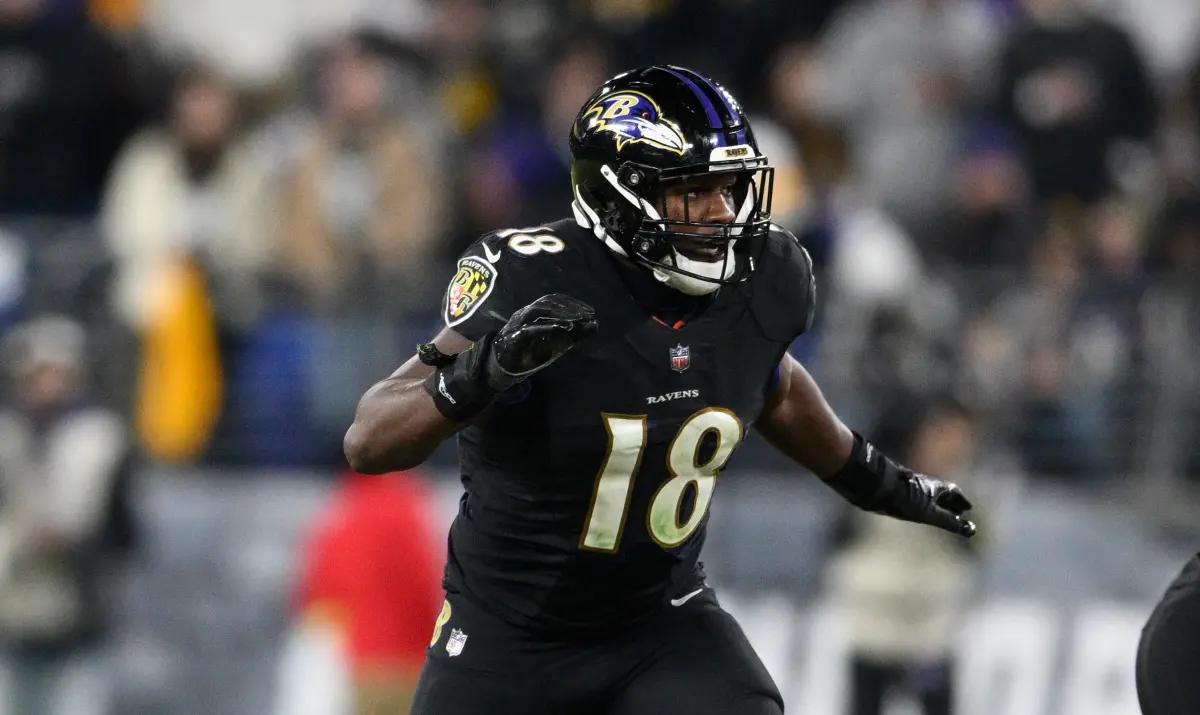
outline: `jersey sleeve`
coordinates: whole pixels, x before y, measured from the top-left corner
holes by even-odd
[[[815,315],[816,301],[816,283],[812,259],[806,248],[793,237],[794,243],[792,257],[791,274],[795,276],[796,295],[793,306],[795,311],[794,319],[796,335],[802,334],[808,331],[812,326]]]
[[[514,276],[506,275],[501,260],[502,243],[496,239],[495,234],[487,234],[475,242],[460,256],[442,299],[441,315],[445,325],[473,342],[487,333],[500,329],[519,305],[514,305]]]
[[[765,334],[772,339],[789,342],[811,328],[816,308],[816,284],[811,257],[795,236],[786,230],[776,227],[771,231],[761,258],[763,263],[758,270],[763,274],[755,277],[754,302],[754,314]]]

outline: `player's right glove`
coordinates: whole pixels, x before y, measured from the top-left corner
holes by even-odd
[[[453,356],[442,355],[431,343],[417,347],[420,361],[438,368],[423,384],[441,413],[454,421],[464,421],[471,418],[489,404],[495,396],[550,365],[582,340],[595,334],[598,328],[594,310],[584,302],[564,294],[549,294],[516,311],[499,331],[486,334],[463,352]]]
[[[917,473],[892,461],[856,432],[850,459],[841,469],[825,481],[847,500],[858,507],[908,521],[932,525],[961,536],[970,537],[976,533],[975,524],[963,515],[973,507],[957,485]]]

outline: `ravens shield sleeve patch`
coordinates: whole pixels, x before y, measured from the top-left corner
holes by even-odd
[[[446,325],[452,327],[468,320],[486,300],[493,290],[498,276],[495,266],[484,259],[472,256],[465,256],[458,261],[456,273],[447,289],[443,314]]]

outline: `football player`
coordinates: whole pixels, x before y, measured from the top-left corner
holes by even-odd
[[[421,715],[533,714],[757,715],[782,713],[780,693],[734,620],[720,607],[698,561],[719,476],[750,427],[861,508],[971,536],[975,527],[964,515],[971,505],[955,485],[919,475],[890,460],[837,419],[806,370],[786,350],[812,322],[815,292],[811,260],[794,236],[770,222],[772,171],[738,102],[716,82],[684,67],[654,66],[624,72],[604,84],[583,106],[571,129],[573,216],[547,225],[487,233],[462,255],[443,302],[445,329],[388,378],[366,391],[344,444],[354,468],[372,473],[419,465],[441,441],[457,433],[464,493],[449,538],[445,604],[436,622],[413,713]]]
[[[1200,712],[1200,680],[1196,677],[1200,671],[1200,553],[1188,562],[1169,587],[1149,618],[1142,632],[1136,659],[1136,681],[1139,700],[1144,715],[1192,715]]]

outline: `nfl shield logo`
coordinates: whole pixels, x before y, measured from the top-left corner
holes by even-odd
[[[452,629],[446,645],[446,650],[450,657],[454,657],[460,655],[464,647],[468,637],[461,629]]]
[[[669,349],[671,365],[672,369],[677,372],[681,372],[687,369],[690,364],[690,350],[689,346],[678,345]]]

